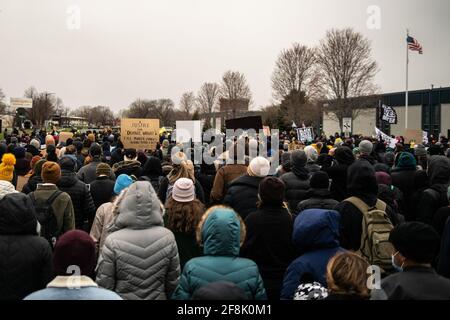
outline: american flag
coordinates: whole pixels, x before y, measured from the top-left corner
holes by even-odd
[[[420,53],[418,54],[423,54],[423,50],[422,46],[415,38],[408,36],[407,38],[408,48],[413,51],[417,51]]]

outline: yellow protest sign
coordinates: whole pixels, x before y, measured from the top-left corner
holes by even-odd
[[[159,119],[140,119],[126,118],[121,120],[121,140],[125,148],[144,149],[155,149],[156,145],[159,141]]]

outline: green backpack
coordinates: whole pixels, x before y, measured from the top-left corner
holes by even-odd
[[[351,203],[361,211],[363,215],[362,225],[361,244],[359,251],[359,254],[367,260],[370,264],[379,266],[383,272],[389,273],[393,268],[391,262],[391,256],[393,252],[393,247],[389,240],[389,236],[391,231],[394,227],[386,212],[386,203],[378,199],[374,207],[370,207],[362,200],[356,197],[351,197],[345,200]]]

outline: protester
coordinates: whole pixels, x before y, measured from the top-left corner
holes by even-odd
[[[114,190],[115,181],[111,179],[111,167],[106,163],[100,163],[96,169],[96,173],[97,177],[94,181],[89,184],[90,191],[96,210],[103,204],[109,202],[113,196]]]
[[[231,182],[228,187],[227,193],[223,201],[224,204],[232,208],[240,215],[243,220],[252,212],[257,210],[256,204],[258,200],[258,190],[261,180],[269,174],[270,168],[270,163],[265,157],[255,157],[250,163],[247,169],[247,173]]]
[[[14,155],[10,153],[4,153],[1,159],[0,168],[0,180],[11,182],[14,186],[15,169],[14,168],[16,161],[16,159]]]
[[[22,190],[23,193],[28,194],[31,192],[36,190],[38,184],[43,183],[41,175],[43,164],[47,161],[44,159],[40,159],[42,160],[37,161],[35,165],[34,166],[32,175],[30,176],[28,181],[24,186]]]
[[[110,233],[107,237],[99,259],[96,282],[102,287],[114,291],[126,300],[142,299],[149,300],[162,300],[167,299],[171,296],[179,281],[180,267],[176,242],[173,233],[163,227],[162,206],[151,184],[145,181],[137,181],[130,186],[119,204],[119,213],[110,228]]]
[[[83,166],[78,172],[77,175],[79,179],[83,182],[87,184],[89,184],[95,180],[97,176],[96,175],[96,171],[97,167],[101,162],[102,151],[101,147],[97,144],[93,143],[89,149],[89,155],[92,161],[87,165]],[[115,175],[111,172],[110,178],[115,180]]]
[[[312,173],[320,170],[321,168],[317,163],[318,155],[317,150],[312,146],[306,146],[304,149],[307,159],[306,168],[310,173]]]
[[[260,182],[258,195],[260,200],[258,206],[258,210],[249,214],[245,219],[246,231],[246,238],[241,248],[241,256],[253,260],[258,266],[261,276],[263,280],[268,299],[273,300],[279,300],[284,273],[288,266],[296,256],[295,249],[292,244],[293,219],[291,215],[284,205],[284,197],[285,185],[280,179],[273,177],[266,177]]]
[[[332,210],[339,202],[333,199],[331,193],[329,189],[330,181],[327,173],[323,171],[318,171],[313,173],[310,179],[310,188],[307,193],[305,199],[299,203],[295,212],[299,214],[303,211],[309,209],[325,209]]]
[[[309,188],[309,179],[310,175],[308,170],[305,166],[307,162],[307,158],[306,153],[302,150],[295,150],[291,152],[291,172],[284,174],[281,178],[286,186],[286,200],[288,201],[290,212],[295,212],[299,202],[305,199],[307,192]]]
[[[367,261],[355,253],[349,252],[339,252],[328,262],[326,275],[328,291],[328,296],[324,299],[329,300],[368,300],[370,297],[370,289],[368,286],[368,271],[369,265]]]
[[[391,232],[389,239],[395,249],[392,255],[392,264],[399,272],[389,276],[381,281],[381,289],[376,289],[372,290],[372,299],[377,300],[437,300],[450,300],[450,280],[440,276],[435,272],[431,265],[439,249],[439,236],[432,227],[420,222],[409,222],[398,225]]]
[[[89,186],[79,180],[78,179],[75,172],[76,162],[72,157],[64,156],[58,161],[61,168],[61,176],[57,184],[59,190],[67,193],[71,197],[75,218],[75,228],[89,231],[93,222],[95,215],[95,207],[89,188]]]
[[[16,162],[14,166],[17,175],[20,176],[25,176],[30,170],[30,161],[25,157],[26,153],[26,152],[25,148],[21,147],[16,147],[14,150],[14,155],[16,159]]]
[[[447,189],[447,193],[448,205],[445,206],[440,208],[436,213],[433,218],[432,224],[433,228],[437,231],[440,236],[442,236],[447,222],[449,217],[450,217],[450,185]]]
[[[56,185],[59,181],[61,176],[61,171],[60,167],[56,162],[46,161],[43,165],[41,175],[43,182],[42,184],[38,184],[36,190],[30,193],[29,195],[36,209],[41,208],[40,214],[43,218],[50,217],[47,219],[39,221],[43,228],[45,228],[49,236],[57,238],[64,233],[75,228],[75,223],[74,210],[70,196],[66,193],[59,190]],[[52,224],[52,214],[54,214],[56,221],[56,225]],[[47,240],[53,243],[56,239],[47,238]]]
[[[395,187],[399,188],[403,195],[403,201],[399,203],[400,207],[400,212],[406,216],[408,221],[412,219],[412,212],[414,212],[414,208],[411,206],[412,202],[412,196],[416,190],[415,189],[414,181],[416,172],[416,161],[414,157],[411,153],[407,152],[402,152],[397,158],[395,168],[391,170],[392,183]]]
[[[141,162],[138,161],[138,155],[136,149],[125,149],[123,156],[123,161],[116,163],[112,166],[113,171],[116,176],[118,176],[121,174],[126,174],[135,177],[136,181],[140,177],[141,173]]]
[[[229,208],[221,206],[214,206],[206,211],[201,220],[196,233],[197,239],[203,247],[203,256],[192,259],[185,265],[180,281],[171,299],[180,300],[187,300],[192,298],[192,294],[202,287],[207,285],[212,282],[221,281],[228,281],[234,283],[244,290],[249,300],[257,300],[266,299],[266,295],[262,279],[259,273],[257,265],[252,261],[248,259],[239,257],[240,246],[243,242],[245,238],[245,226],[242,220],[236,212]]]
[[[51,259],[51,250],[48,242],[44,239],[38,236],[38,224],[34,207],[30,199],[24,194],[11,191],[12,193],[3,196],[0,202],[0,283],[0,300],[13,300],[22,299],[29,294],[37,290],[44,288],[51,279],[52,274]]]
[[[177,243],[181,269],[184,267],[185,263],[191,259],[201,255],[201,250],[195,238],[195,230],[205,210],[204,205],[197,199],[195,199],[195,188],[192,180],[185,178],[180,178],[175,182],[172,193],[166,203],[165,226],[174,233],[175,239]]]
[[[373,143],[368,140],[364,140],[359,143],[358,147],[360,154],[358,159],[361,160],[369,162],[372,165],[376,164],[377,160],[372,156],[373,148]]]
[[[325,274],[328,261],[332,257],[338,252],[342,250],[339,243],[339,223],[340,217],[338,212],[332,210],[314,209],[309,209],[301,213],[295,220],[292,239],[300,256],[289,265],[284,276],[283,287],[281,293],[281,299],[292,300],[295,292],[299,284],[316,281],[325,286],[326,282]]]
[[[79,230],[74,230],[66,233],[58,239],[54,249],[53,258],[53,269],[56,276],[47,286],[47,288],[33,293],[27,296],[24,300],[122,300],[117,294],[111,291],[100,288],[93,280],[95,266],[96,262],[95,245],[93,241],[86,232]]]
[[[229,281],[215,281],[217,282],[212,282],[196,290],[192,296],[192,300],[249,300],[244,290],[235,284]]]
[[[139,180],[143,181],[147,181],[151,183],[156,193],[158,194],[161,182],[163,178],[163,174],[162,167],[160,160],[157,158],[152,156],[148,158],[142,169],[142,172],[140,177]]]

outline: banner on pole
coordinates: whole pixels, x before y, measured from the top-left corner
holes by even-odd
[[[156,145],[159,141],[159,119],[143,119],[125,118],[121,120],[121,136],[120,138],[125,148],[144,149],[155,149]]]
[[[313,142],[314,138],[314,134],[313,127],[307,127],[305,128],[297,128],[297,132],[298,140],[303,142],[304,143],[309,142]]]
[[[393,138],[388,135],[384,133],[376,127],[375,126],[376,135],[377,137],[382,139],[382,140],[387,142],[387,143],[390,148],[395,149],[396,145],[398,142],[398,140],[394,138]]]

